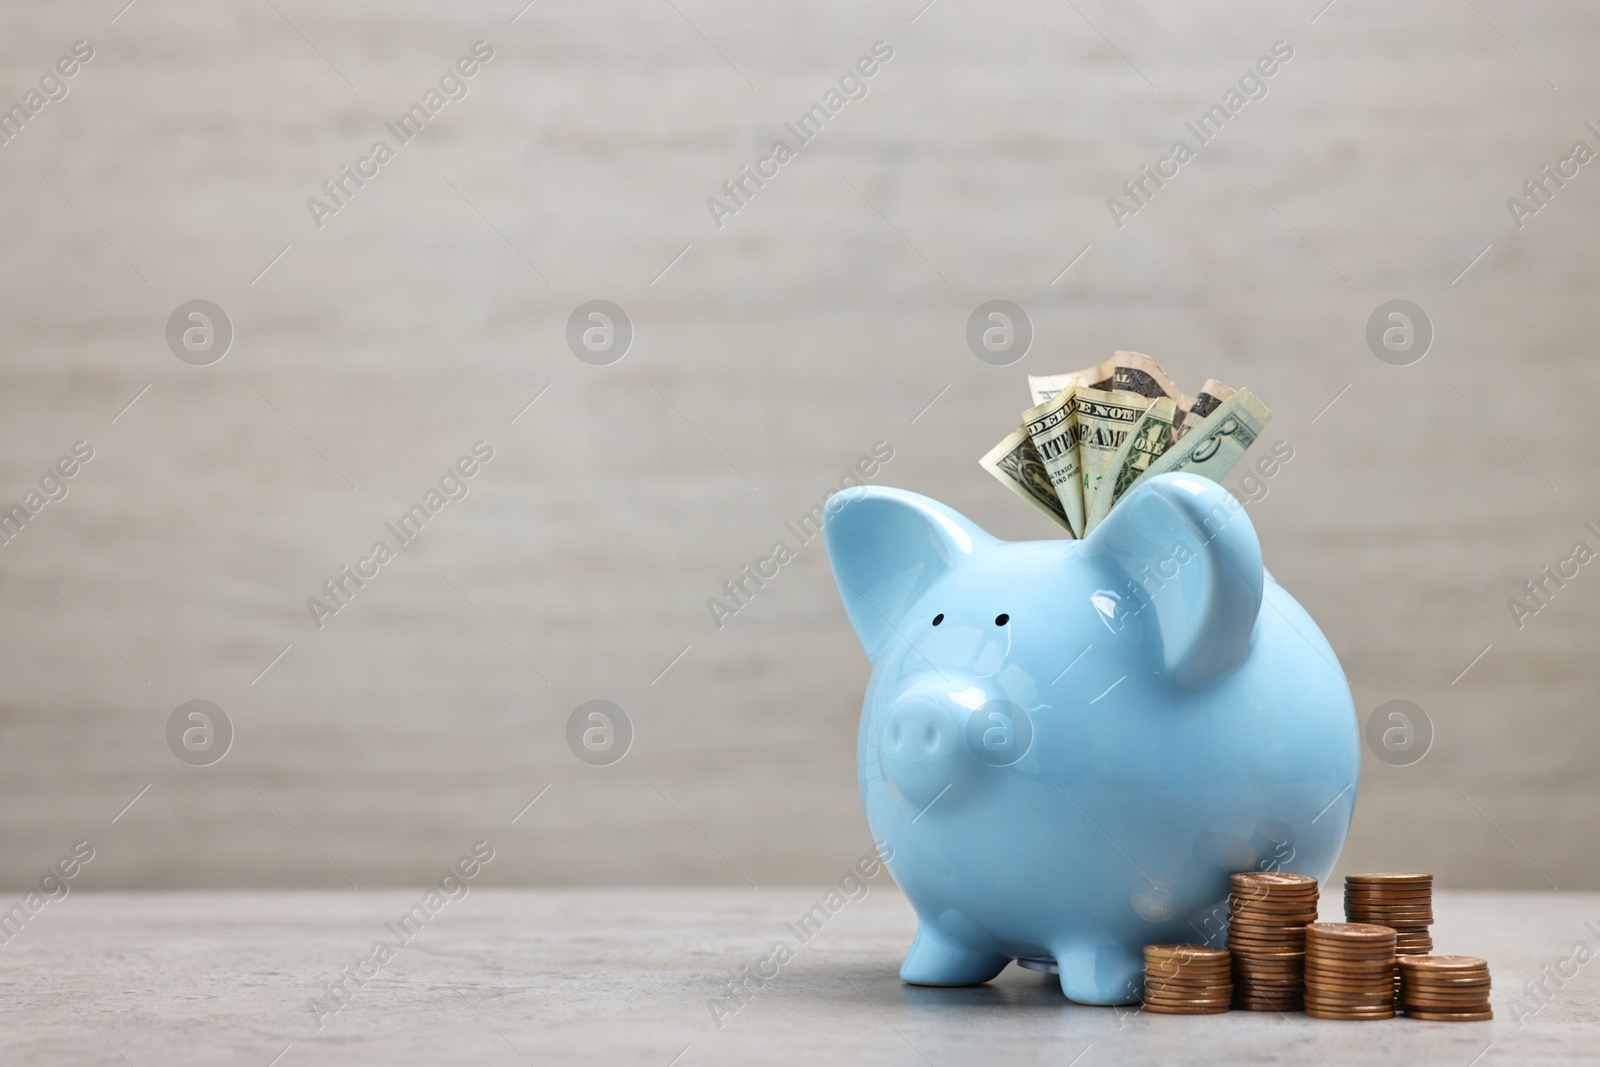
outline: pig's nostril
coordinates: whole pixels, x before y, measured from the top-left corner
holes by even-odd
[[[938,747],[939,733],[936,727],[929,725],[925,730],[925,743],[928,751],[932,752]]]
[[[904,730],[902,725],[896,724],[891,731],[891,744],[896,747],[903,745],[904,741]]]

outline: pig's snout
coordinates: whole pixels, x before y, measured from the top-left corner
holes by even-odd
[[[958,785],[973,773],[978,765],[966,745],[966,721],[970,712],[945,697],[923,693],[903,697],[892,706],[885,718],[880,745],[881,763],[885,776],[896,791],[919,808],[930,803],[944,791]]]

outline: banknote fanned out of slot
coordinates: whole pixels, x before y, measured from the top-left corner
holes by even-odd
[[[1184,395],[1155,360],[1141,353],[1118,351],[1110,361],[1070,373],[1028,377],[1033,406],[1022,413],[1022,423],[980,460],[980,464],[1010,489],[1077,539],[1085,536],[1106,517],[1119,500],[1142,481],[1164,473],[1189,472],[1221,481],[1266,427],[1272,413],[1247,389],[1234,389],[1211,377],[1195,397]]]

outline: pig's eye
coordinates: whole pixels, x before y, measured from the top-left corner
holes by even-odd
[[[1003,626],[1007,624],[1009,620],[1009,614],[1003,613],[996,617],[995,622],[995,626]]]
[[[945,617],[943,613],[939,613],[933,618],[932,623],[933,626],[937,626],[941,624]]]

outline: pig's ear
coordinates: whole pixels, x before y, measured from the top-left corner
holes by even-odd
[[[826,505],[823,526],[830,560],[847,614],[869,660],[876,659],[902,629],[904,610],[952,568],[975,551],[996,542],[994,538],[966,518],[929,498],[900,489],[856,486],[833,495]]]
[[[1131,491],[1088,536],[1084,546],[1091,554],[1101,556],[1130,580],[1139,597],[1154,611],[1162,639],[1165,669],[1183,686],[1204,686],[1238,665],[1249,651],[1252,634],[1261,606],[1264,571],[1258,537],[1242,506],[1215,482],[1200,476],[1176,473],[1156,476]]]

